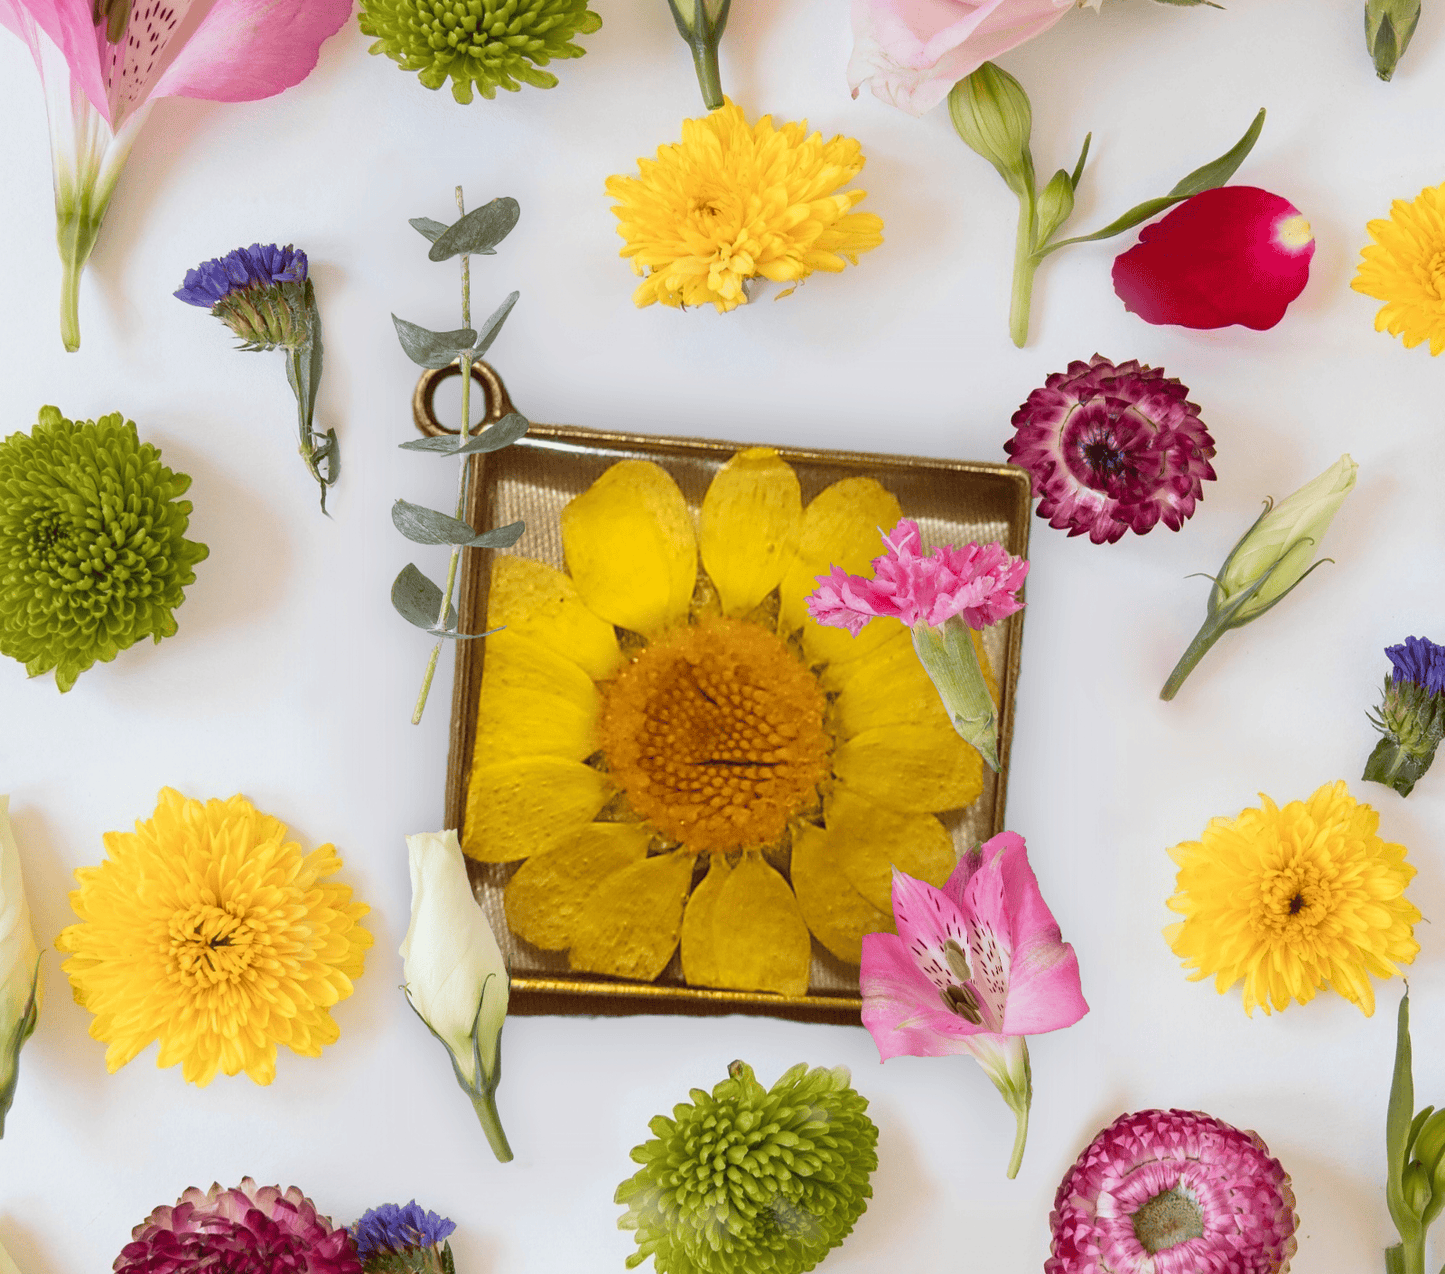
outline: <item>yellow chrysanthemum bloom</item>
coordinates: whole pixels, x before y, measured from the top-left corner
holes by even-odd
[[[1384,842],[1377,834],[1378,814],[1368,805],[1357,803],[1343,781],[1323,785],[1306,802],[1294,801],[1281,809],[1261,793],[1262,808],[1245,809],[1237,819],[1213,819],[1200,842],[1185,842],[1168,851],[1179,867],[1176,892],[1167,905],[1186,918],[1164,930],[1170,943],[1197,981],[1213,973],[1220,994],[1242,980],[1244,1008],[1284,1009],[1292,1000],[1307,1003],[1319,988],[1331,987],[1371,1016],[1375,1005],[1369,973],[1385,979],[1399,973],[1397,963],[1410,964],[1419,950],[1412,928],[1422,915],[1403,895],[1415,872],[1402,845]]]
[[[625,246],[620,252],[645,279],[633,294],[636,305],[694,306],[711,303],[722,313],[748,301],[746,281],[758,276],[795,285],[816,270],[836,272],[882,242],[882,222],[878,216],[850,211],[867,192],[839,190],[859,174],[865,162],[858,141],[840,135],[825,143],[818,131],[808,135],[805,121],[775,127],[769,115],[750,127],[741,109],[729,101],[706,117],[684,121],[682,143],[659,146],[656,160],[639,159],[640,177],[610,176],[605,188],[620,204],[613,208]]]
[[[1428,339],[1432,356],[1445,351],[1445,185],[1424,189],[1413,202],[1393,201],[1389,219],[1369,221],[1367,228],[1375,242],[1362,249],[1363,260],[1351,285],[1354,290],[1386,302],[1376,315],[1375,328],[1403,338],[1404,345],[1410,349]]]
[[[941,886],[956,864],[953,838],[935,814],[970,805],[982,791],[982,759],[955,732],[901,622],[875,619],[857,638],[811,620],[803,600],[832,563],[858,572],[877,554],[879,530],[902,516],[897,500],[872,478],[844,478],[803,506],[798,478],[774,450],[759,448],[739,452],[716,474],[695,520],[680,489],[660,465],[635,459],[616,463],[562,511],[561,534],[568,574],[526,557],[498,556],[492,572],[486,649],[462,844],[470,856],[489,864],[523,860],[503,892],[512,933],[546,951],[567,951],[571,969],[649,981],[659,977],[680,946],[682,977],[690,985],[802,995],[808,989],[813,935],[836,958],[858,964],[863,933],[892,929],[892,867]]]
[[[370,910],[345,885],[322,882],[342,865],[330,844],[304,855],[280,821],[259,811],[241,796],[201,803],[168,788],[161,791],[155,815],[131,833],[106,833],[107,861],[75,872],[81,887],[69,898],[82,923],[65,928],[54,945],[71,956],[62,966],[71,980],[75,1001],[95,1014],[89,1034],[108,1045],[105,1062],[112,1073],[159,1039],[158,1067],[182,1063],[184,1080],[204,1087],[219,1071],[267,1084],[274,1078],[277,1043],[303,1056],[316,1056],[340,1034],[328,1008],[350,995],[373,937],[358,922]]]

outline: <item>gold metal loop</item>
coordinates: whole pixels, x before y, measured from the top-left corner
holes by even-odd
[[[425,370],[419,379],[413,397],[413,415],[415,425],[422,434],[429,436],[457,435],[460,429],[445,427],[435,416],[434,399],[437,387],[442,381],[461,374],[460,359],[442,368]],[[476,429],[495,423],[515,410],[501,378],[486,362],[477,361],[471,364],[471,377],[481,388],[485,396],[486,410]]]

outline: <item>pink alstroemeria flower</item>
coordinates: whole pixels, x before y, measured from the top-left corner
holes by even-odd
[[[863,936],[860,978],[863,1022],[873,1036],[882,1060],[901,1055],[934,1056],[969,1053],[977,1059],[1017,1117],[1017,1133],[1007,1176],[1015,1177],[1024,1151],[1032,1092],[1026,1036],[1067,1028],[1089,1011],[1081,990],[1077,958],[1042,897],[1021,836],[1005,831],[964,856],[941,890],[894,869],[892,898],[897,934],[874,933]]]
[[[178,95],[215,101],[250,101],[272,96],[302,81],[315,67],[321,42],[339,30],[351,13],[351,0],[83,0],[0,0],[0,24],[28,43],[46,92],[54,173],[58,241],[63,267],[61,332],[67,350],[79,348],[78,287],[119,175],[154,99]]]
[[[846,72],[854,98],[866,81],[876,97],[918,117],[942,102],[955,83],[989,61],[1054,26],[1073,6],[1075,0],[853,0],[852,18],[855,46]],[[1096,10],[1101,0],[1082,0]]]
[[[924,555],[918,524],[905,518],[883,538],[887,552],[872,561],[873,579],[850,575],[835,565],[828,576],[817,577],[818,587],[806,600],[810,615],[817,623],[847,628],[854,637],[874,617],[896,617],[911,628],[915,652],[934,683],[959,735],[976,748],[992,768],[998,770],[996,713],[969,629],[982,630],[1018,611],[1024,604],[1016,595],[1029,570],[1028,561],[1014,558],[998,543],[970,543],[961,548],[943,545]]]

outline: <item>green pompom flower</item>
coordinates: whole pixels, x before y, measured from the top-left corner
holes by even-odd
[[[421,83],[435,91],[451,77],[453,97],[463,105],[473,101],[473,82],[484,97],[492,100],[498,87],[517,92],[521,81],[543,89],[556,86],[557,76],[539,69],[555,58],[583,57],[586,49],[569,42],[577,35],[590,34],[601,28],[601,17],[587,8],[587,0],[361,0],[360,29],[365,34],[379,37],[369,52],[386,54],[407,71],[418,71]]]
[[[30,434],[15,433],[0,443],[0,653],[24,662],[31,677],[55,669],[58,689],[68,692],[80,673],[149,635],[157,642],[178,630],[172,611],[184,601],[183,588],[195,581],[193,565],[208,556],[207,546],[184,539],[192,503],[178,499],[189,487],[191,479],[162,465],[158,449],[139,441],[135,425],[116,412],[97,421],[72,422],[47,405]]]
[[[643,1169],[619,1186],[614,1200],[629,1206],[618,1227],[635,1230],[639,1250],[626,1260],[631,1269],[651,1254],[657,1274],[794,1274],[811,1269],[848,1236],[872,1193],[869,1178],[876,1165],[877,1128],[865,1114],[868,1102],[851,1088],[847,1067],[808,1069],[805,1063],[794,1066],[765,1092],[748,1065],[736,1060],[711,1095],[700,1089],[691,1090],[692,1104],[677,1104],[670,1119],[660,1115],[649,1123],[655,1137],[630,1152]]]

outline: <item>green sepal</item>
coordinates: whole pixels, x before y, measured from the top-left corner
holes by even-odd
[[[1408,797],[1418,781],[1429,768],[1434,758],[1433,750],[1424,758],[1413,756],[1395,739],[1383,738],[1377,742],[1368,759],[1361,779],[1377,782],[1390,787],[1403,797]]]
[[[37,955],[29,993],[24,1009],[3,1045],[3,1056],[0,1060],[0,1073],[8,1077],[0,1085],[0,1137],[3,1137],[5,1119],[13,1103],[18,1080],[19,1056],[23,1046],[33,1033],[38,1021],[39,1005],[38,988],[41,956]]]
[[[1421,10],[1420,0],[1367,0],[1364,15],[1366,44],[1380,80],[1387,81],[1391,79],[1400,57],[1404,55],[1413,37],[1419,21]]]

